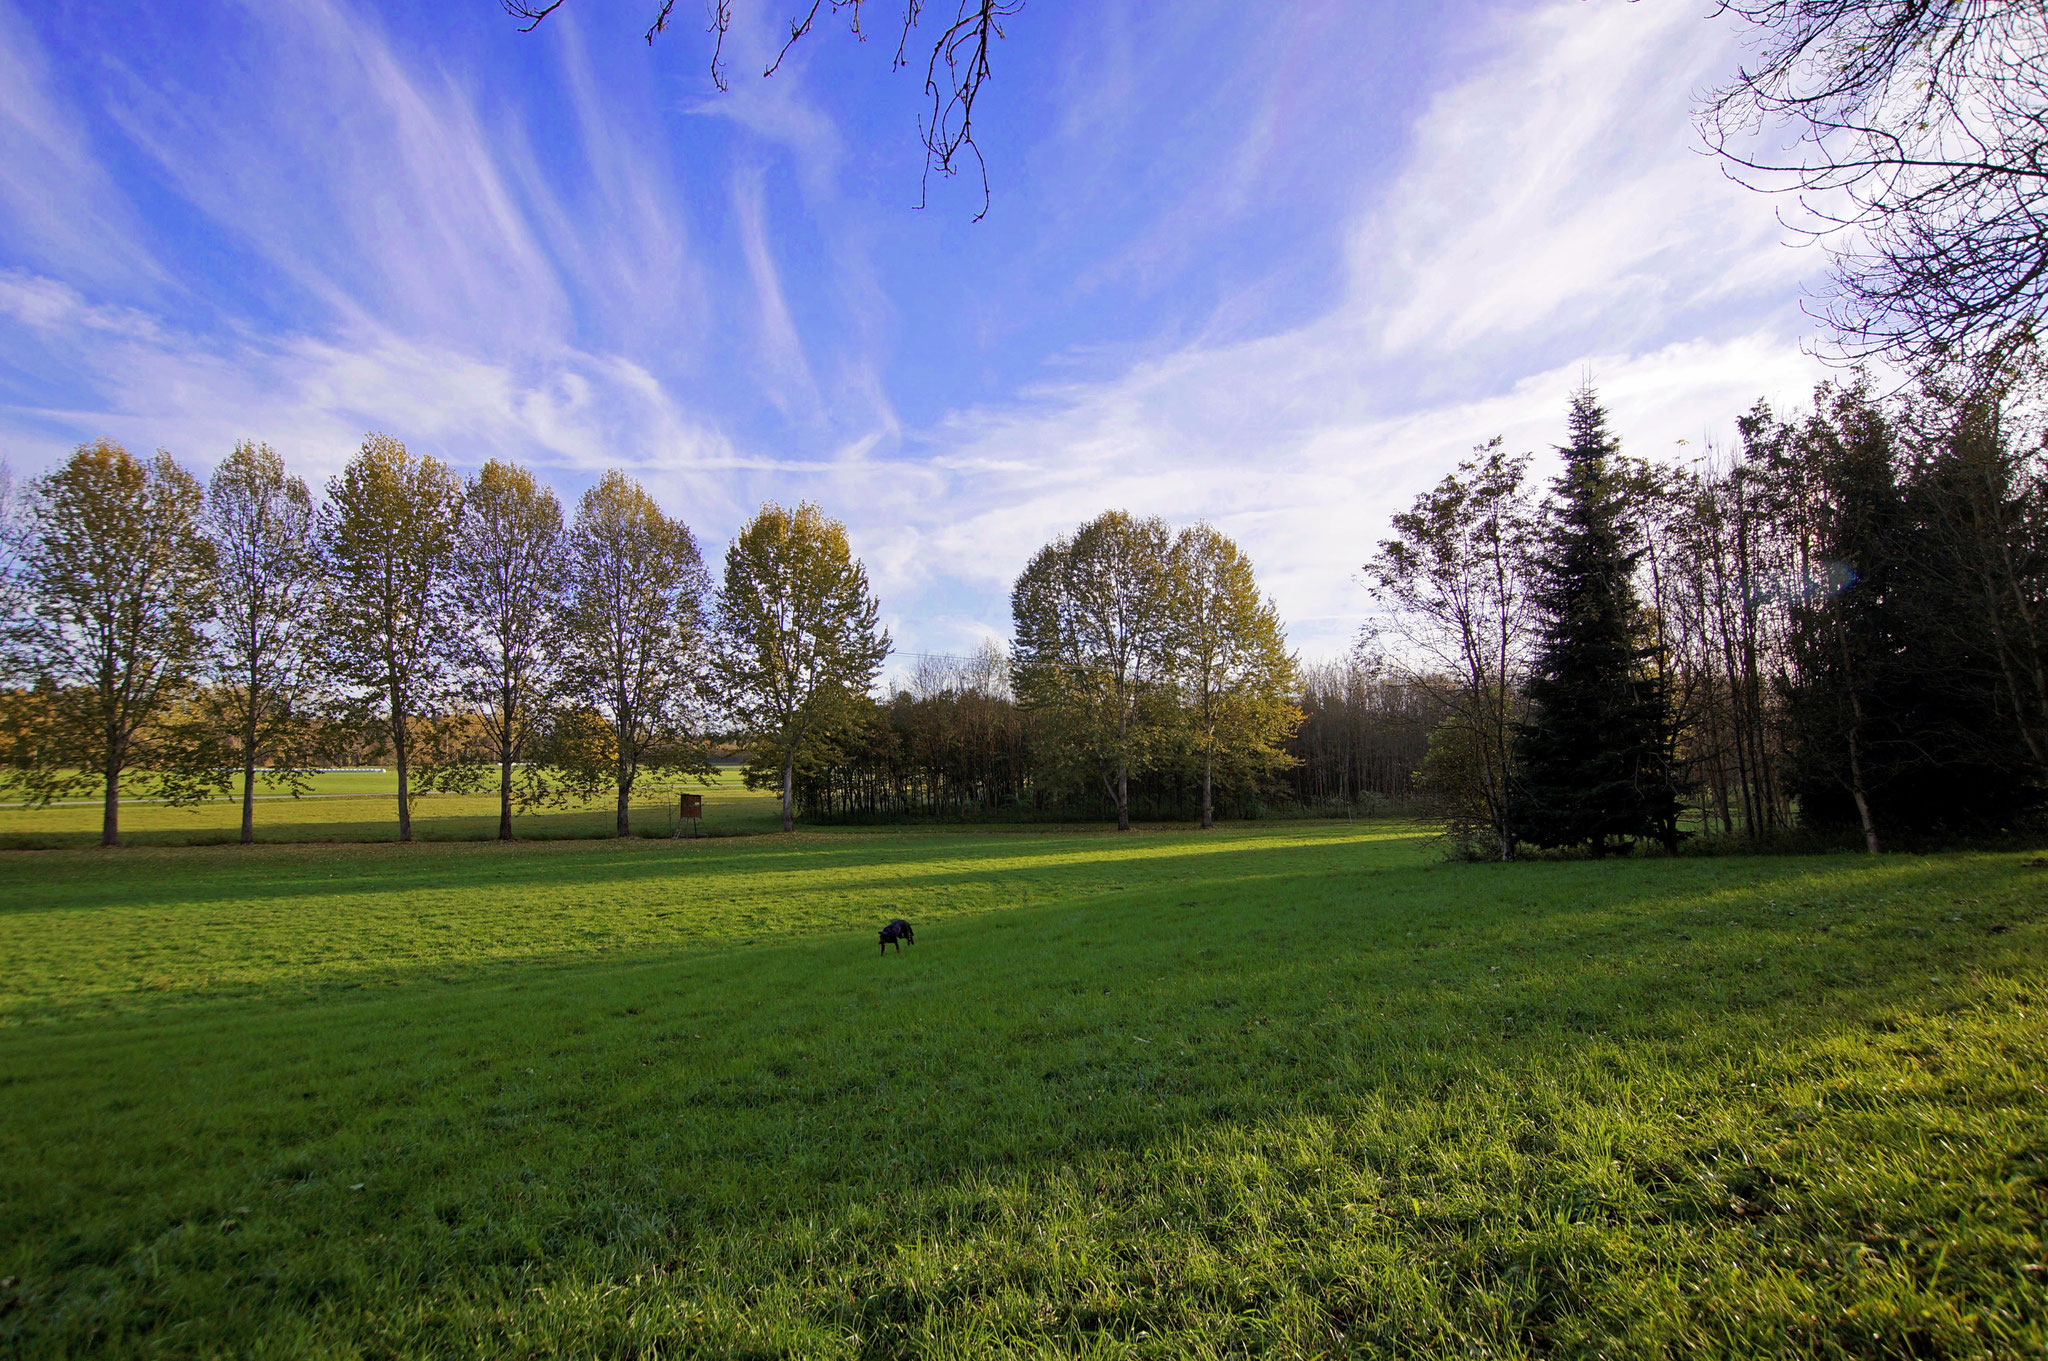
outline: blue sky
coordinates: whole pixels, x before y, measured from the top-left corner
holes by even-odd
[[[867,43],[825,27],[767,81],[782,0],[736,0],[729,93],[712,87],[697,7],[652,47],[639,41],[655,0],[573,0],[535,34],[521,35],[493,1],[253,0],[194,6],[0,0],[0,457],[30,474],[100,434],[206,468],[242,437],[268,441],[317,486],[375,429],[468,469],[495,455],[531,464],[571,499],[608,466],[630,469],[717,555],[760,501],[814,499],[847,522],[905,650],[960,651],[1008,629],[1007,586],[1037,545],[1107,507],[1215,522],[1249,549],[1305,657],[1341,652],[1369,608],[1356,574],[1394,511],[1491,435],[1540,451],[1560,436],[1568,392],[1590,373],[1633,452],[1685,458],[1759,395],[1796,403],[1816,377],[1797,300],[1825,261],[1785,243],[1770,203],[1728,182],[1688,129],[1691,98],[1732,69],[1740,36],[1699,0],[1287,4],[1034,0],[1012,24],[978,111],[994,197],[983,221],[979,183],[937,182],[920,212],[919,73],[888,69],[895,42],[886,0],[871,0]]]

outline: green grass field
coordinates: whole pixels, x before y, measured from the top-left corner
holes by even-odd
[[[327,772],[313,776],[305,798],[258,786],[255,821],[256,840],[273,843],[397,841],[396,774],[386,772]],[[775,796],[744,788],[737,768],[721,769],[708,785],[692,779],[669,787],[651,783],[636,794],[631,815],[636,835],[667,835],[675,826],[675,788],[699,793],[704,800],[701,830],[708,836],[780,831]],[[123,842],[143,846],[228,844],[239,842],[241,802],[236,796],[176,807],[146,801],[124,801],[120,817]],[[0,806],[0,849],[44,849],[99,845],[103,809],[94,798],[78,797],[47,807]],[[474,840],[495,838],[498,829],[499,799],[494,786],[489,794],[421,795],[414,804],[415,836],[422,840]],[[611,836],[617,813],[608,797],[570,807],[515,814],[515,833],[524,840]]]
[[[0,855],[0,1348],[22,1356],[1486,1356],[2023,1356],[2048,1348],[2048,872],[2017,853],[1444,866],[1414,828],[1298,823],[1197,832],[899,831],[668,841],[146,848]],[[878,959],[873,930],[894,914],[917,922],[918,944]]]

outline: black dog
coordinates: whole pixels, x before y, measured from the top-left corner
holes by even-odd
[[[906,941],[915,944],[914,935],[911,925],[903,919],[895,919],[888,923],[880,932],[881,951],[885,956],[892,942],[900,955],[902,941]]]

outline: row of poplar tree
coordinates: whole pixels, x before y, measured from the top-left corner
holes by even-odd
[[[1399,516],[1366,570],[1385,609],[1386,654],[1403,680],[1431,697],[1438,713],[1417,783],[1440,803],[1465,854],[1511,858],[1522,845],[1608,850],[1647,840],[1674,846],[1684,824],[1762,841],[1793,827],[1860,838],[1865,847],[2012,831],[2037,818],[2048,790],[2048,433],[2040,362],[2025,353],[1992,369],[1929,374],[1890,394],[1862,376],[1820,386],[1812,410],[1782,418],[1761,402],[1738,422],[1740,445],[1679,465],[1625,458],[1592,391],[1573,399],[1563,470],[1539,503],[1523,457],[1492,441]]]
[[[613,795],[622,836],[637,784],[709,773],[713,724],[744,736],[758,783],[779,782],[788,827],[792,771],[812,744],[866,695],[891,647],[868,582],[841,526],[812,507],[765,506],[734,538],[715,586],[689,528],[622,472],[605,473],[566,516],[554,492],[525,469],[493,460],[468,479],[382,435],[371,435],[319,501],[267,445],[240,444],[203,484],[164,453],[146,461],[105,440],[86,445],[4,507],[6,623],[0,715],[6,781],[33,802],[91,790],[104,798],[103,842],[116,843],[123,792],[184,801],[240,788],[245,842],[259,785],[303,793],[316,768],[356,753],[388,754],[397,768],[399,839],[411,839],[412,797],[423,790],[499,788],[501,836],[511,836],[513,808]]]
[[[1272,795],[1315,807],[1423,792],[1441,807],[1464,854],[1511,857],[1519,847],[1675,845],[1685,827],[1763,840],[1793,826],[1907,840],[2011,829],[2038,815],[2048,783],[2048,459],[2039,364],[2029,361],[1880,396],[1864,378],[1821,387],[1812,410],[1782,419],[1760,404],[1739,421],[1740,446],[1678,465],[1624,457],[1593,392],[1573,399],[1561,474],[1539,498],[1529,463],[1493,440],[1398,516],[1366,571],[1383,609],[1362,658],[1302,670],[1239,547],[1217,531],[1109,512],[1042,548],[1015,582],[1012,648],[925,667],[880,703],[870,693],[891,645],[842,527],[811,506],[765,508],[734,539],[715,589],[689,530],[622,473],[604,476],[566,518],[553,493],[522,469],[490,462],[468,480],[373,435],[319,503],[267,447],[240,446],[203,486],[164,455],[145,462],[106,442],[84,446],[5,514],[6,673],[0,722],[8,779],[34,800],[99,787],[111,842],[123,788],[183,799],[241,784],[246,838],[259,783],[302,790],[311,767],[345,753],[388,753],[400,770],[400,836],[410,835],[410,793],[498,784],[503,835],[516,807],[614,794],[623,833],[636,784],[706,773],[714,728],[745,746],[750,782],[779,789],[785,816],[1093,814],[1160,815],[1246,811]]]

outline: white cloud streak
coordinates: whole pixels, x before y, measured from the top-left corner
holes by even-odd
[[[1694,149],[1688,93],[1728,66],[1730,39],[1681,6],[1592,6],[1561,0],[1503,25],[1486,62],[1432,100],[1418,120],[1406,168],[1360,211],[1349,238],[1350,288],[1321,316],[1295,329],[1228,344],[1196,343],[1139,363],[1111,381],[1043,387],[1018,404],[960,410],[921,440],[932,452],[914,505],[892,496],[860,518],[887,542],[878,576],[916,614],[959,616],[931,645],[966,647],[978,631],[1002,625],[1008,583],[1039,544],[1108,506],[1218,524],[1251,552],[1304,653],[1323,656],[1346,648],[1370,604],[1355,578],[1392,514],[1477,444],[1500,433],[1516,448],[1546,451],[1560,435],[1568,394],[1590,373],[1633,452],[1658,454],[1727,427],[1759,394],[1796,402],[1821,373],[1797,342],[1796,281],[1815,259],[1781,247],[1771,207],[1728,181]]]
[[[260,118],[131,73],[108,112],[178,192],[229,240],[313,304],[296,327],[178,325],[147,290],[103,293],[101,280],[151,270],[150,241],[78,134],[19,15],[0,0],[0,149],[27,148],[33,167],[0,158],[5,225],[27,241],[60,235],[29,197],[97,223],[91,257],[23,254],[0,278],[0,339],[78,376],[90,396],[0,409],[0,439],[18,467],[38,467],[75,439],[102,432],[206,463],[244,436],[270,440],[315,478],[335,471],[367,429],[384,429],[464,465],[510,455],[574,485],[609,465],[631,468],[702,532],[729,530],[758,500],[812,498],[846,518],[906,648],[963,651],[1006,628],[1009,581],[1044,540],[1109,506],[1217,523],[1250,550],[1306,654],[1342,649],[1368,606],[1353,577],[1396,509],[1490,435],[1539,450],[1559,436],[1567,393],[1589,369],[1632,450],[1654,453],[1728,423],[1760,393],[1796,401],[1817,371],[1799,352],[1792,288],[1816,258],[1781,248],[1770,206],[1729,183],[1692,147],[1687,96],[1728,66],[1732,46],[1684,5],[1551,3],[1500,22],[1459,82],[1434,94],[1414,120],[1401,170],[1350,209],[1336,296],[1304,323],[1248,338],[1228,319],[1099,381],[1044,383],[904,432],[882,377],[891,313],[865,257],[873,230],[836,189],[844,143],[795,81],[745,84],[716,113],[792,154],[805,207],[833,225],[824,245],[853,341],[826,357],[777,252],[784,205],[758,168],[726,181],[741,312],[719,325],[715,276],[682,174],[622,121],[618,91],[599,88],[573,27],[556,28],[573,169],[543,157],[524,119],[451,74],[398,56],[374,25],[326,0],[246,9],[276,67],[257,80]],[[784,423],[837,446],[809,458],[762,457],[676,394],[678,375],[735,342]],[[1252,126],[1219,185],[1192,185],[1144,248],[1168,256],[1214,202],[1251,193],[1272,129]],[[1127,95],[1128,74],[1112,73],[1097,101]],[[1326,108],[1313,126],[1343,127],[1345,110]],[[1226,298],[1233,319],[1259,310]]]
[[[7,0],[0,0],[0,242],[10,243],[18,260],[33,259],[97,281],[161,282],[163,276],[148,251],[136,244],[137,223],[133,214],[98,161],[77,113],[57,92],[49,64],[23,13]]]

